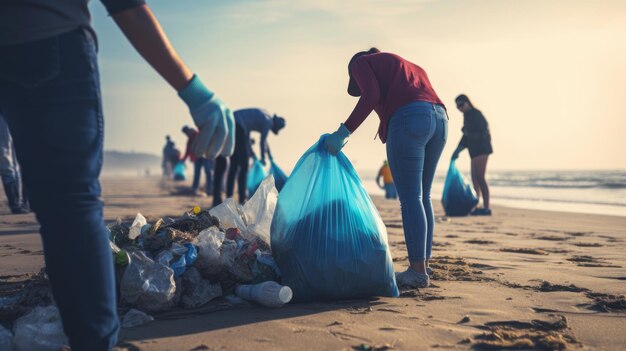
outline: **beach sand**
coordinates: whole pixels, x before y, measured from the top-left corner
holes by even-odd
[[[437,223],[435,230],[432,288],[404,291],[401,297],[300,304],[291,304],[277,310],[249,305],[232,305],[221,298],[198,310],[181,310],[155,315],[156,321],[143,326],[121,330],[121,345],[130,350],[402,350],[443,350],[501,349],[507,346],[530,349],[626,350],[626,301],[618,296],[626,293],[626,217],[574,214],[495,207],[493,217],[446,218],[436,200]],[[158,178],[103,178],[106,221],[112,221],[119,217],[131,220],[139,211],[151,220],[164,216],[178,216],[195,205],[210,206],[211,198],[172,195],[170,186],[163,186]],[[44,264],[37,223],[32,215],[11,216],[4,206],[0,211],[0,286],[25,274],[38,272]],[[374,201],[388,229],[389,241],[397,271],[405,269],[407,262],[399,203],[376,197]]]

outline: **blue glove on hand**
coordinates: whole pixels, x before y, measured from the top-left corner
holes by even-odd
[[[347,140],[350,135],[350,133],[343,123],[341,123],[337,131],[327,136],[325,140],[325,146],[328,152],[332,154],[337,154],[343,147],[347,142]]]
[[[208,159],[214,159],[219,155],[226,157],[232,155],[234,150],[235,134],[235,123],[232,111],[212,92],[201,82],[197,75],[194,75],[186,87],[179,91],[178,94],[187,105],[194,121],[196,125],[199,129],[199,133],[191,145],[191,151],[197,156],[203,155]]]

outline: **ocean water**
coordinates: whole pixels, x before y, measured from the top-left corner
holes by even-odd
[[[490,186],[491,200],[493,204],[511,207],[544,210],[622,216],[626,216],[626,170],[616,170],[614,171],[488,171],[487,178]],[[359,172],[366,189],[372,194],[383,195],[384,193],[375,183],[375,171]],[[433,186],[432,194],[434,199],[441,199],[445,177],[445,171],[437,173]],[[467,180],[471,182],[469,171],[464,170]]]

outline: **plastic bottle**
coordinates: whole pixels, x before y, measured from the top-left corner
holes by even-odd
[[[239,285],[236,289],[236,294],[237,296],[246,300],[253,301],[267,307],[280,307],[291,300],[293,295],[291,288],[287,286],[283,286],[273,281],[267,281],[262,283],[253,285]]]

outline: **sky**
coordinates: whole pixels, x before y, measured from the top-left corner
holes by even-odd
[[[444,169],[461,136],[462,114],[454,107],[454,98],[461,93],[467,94],[489,121],[495,153],[489,159],[489,170],[626,169],[626,0],[322,0],[308,1],[286,0],[215,0],[154,0],[148,2],[177,51],[192,70],[233,109],[260,107],[287,118],[287,127],[278,134],[268,138],[275,159],[282,168],[291,169],[303,153],[324,133],[333,132],[347,117],[358,100],[347,94],[347,64],[353,53],[373,47],[399,55],[425,69],[437,93],[447,106],[450,119],[448,141],[439,167]],[[105,118],[105,149],[160,154],[166,134],[170,134],[181,148],[187,139],[180,131],[183,125],[192,123],[188,111],[173,89],[154,72],[132,48],[98,1],[91,1],[93,25],[99,37],[99,58]],[[357,169],[377,169],[386,157],[385,146],[375,137],[379,119],[373,112],[351,136],[344,150]],[[466,151],[459,160],[462,168],[470,163]]]

